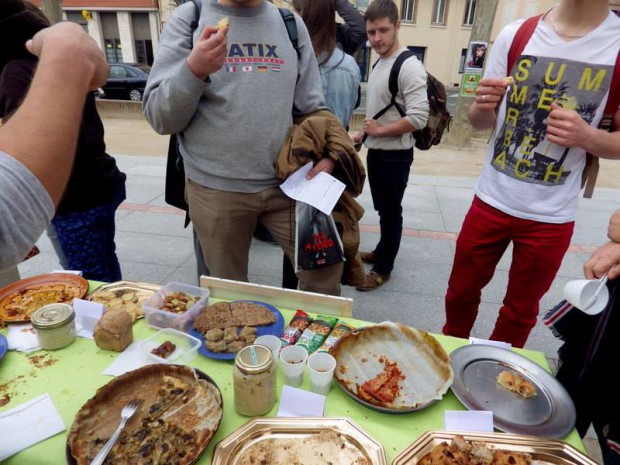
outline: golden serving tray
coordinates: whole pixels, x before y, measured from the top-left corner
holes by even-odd
[[[161,285],[140,282],[126,281],[118,281],[107,284],[101,285],[87,295],[86,299],[92,301],[95,296],[103,291],[111,292],[112,293],[119,297],[128,292],[134,292],[139,308],[137,316],[134,312],[129,312],[132,316],[133,319],[145,317],[142,305],[147,299],[161,288]],[[100,302],[105,304],[107,310],[109,308],[104,302]]]
[[[382,445],[373,439],[348,418],[330,418],[316,417],[294,418],[273,418],[263,417],[251,420],[217,444],[212,460],[212,465],[237,465],[242,452],[251,446],[267,439],[302,439],[329,430],[340,433],[344,438],[346,443],[358,450],[363,457],[372,465],[388,465],[386,453]]]
[[[570,465],[597,465],[597,462],[591,459],[570,445],[559,439],[549,439],[540,437],[502,433],[486,433],[443,431],[427,431],[408,447],[395,457],[391,465],[414,465],[435,447],[443,442],[450,443],[456,435],[461,435],[465,440],[485,443],[491,448],[518,452],[529,453],[537,464]]]

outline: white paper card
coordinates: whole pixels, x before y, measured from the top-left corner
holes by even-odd
[[[504,342],[500,341],[496,341],[471,337],[469,339],[470,344],[476,344],[493,346],[506,349],[511,349],[512,345],[509,343]]]
[[[493,432],[494,428],[493,417],[492,411],[445,411],[444,416],[444,429],[452,431],[488,432]]]
[[[324,410],[326,398],[325,396],[287,385],[283,385],[280,398],[279,409],[277,415],[279,417],[322,417],[324,414]]]
[[[306,179],[307,175],[312,168],[313,164],[309,162],[290,176],[280,187],[287,196],[296,200],[304,202],[313,206],[327,215],[330,215],[335,205],[345,188],[345,184],[335,178],[327,173],[323,172],[319,173],[310,180]]]
[[[51,398],[48,394],[43,394],[10,410],[0,413],[0,462],[9,457],[25,449],[65,430],[66,427]]]
[[[145,353],[140,350],[140,345],[143,341],[137,340],[130,345],[103,371],[103,375],[118,376],[125,373],[154,363],[154,361]]]
[[[93,339],[93,335],[95,326],[104,313],[104,305],[101,303],[88,301],[81,299],[73,299],[73,306],[76,316],[76,327],[77,335],[81,337]]]

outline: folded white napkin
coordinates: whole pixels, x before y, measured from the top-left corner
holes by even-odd
[[[0,462],[9,457],[25,449],[65,430],[67,428],[48,394],[44,394],[10,410],[0,413],[0,455]]]
[[[324,412],[326,397],[322,395],[302,389],[293,387],[288,385],[283,385],[280,398],[279,409],[277,415],[279,417],[322,417]]]
[[[127,347],[103,372],[104,375],[118,376],[125,373],[142,367],[151,364],[155,363],[147,354],[140,350],[141,340],[137,340]]]
[[[6,335],[9,350],[15,350],[25,352],[30,352],[42,349],[41,348],[37,336],[34,329],[31,324],[26,323],[26,324],[9,325],[7,336]]]
[[[102,316],[104,311],[104,305],[100,303],[88,301],[81,299],[74,299],[72,304],[75,312],[75,320],[77,336],[85,338],[94,339],[94,332],[96,324]]]

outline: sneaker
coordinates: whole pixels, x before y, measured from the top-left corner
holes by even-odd
[[[376,289],[382,285],[390,279],[390,275],[382,275],[374,271],[370,271],[366,276],[364,282],[356,287],[357,290],[362,291],[370,291]]]
[[[375,263],[375,256],[374,252],[360,252],[360,254],[362,261],[366,263],[373,264]]]

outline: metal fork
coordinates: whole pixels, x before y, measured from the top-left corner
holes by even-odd
[[[140,400],[133,400],[123,407],[121,411],[121,422],[113,434],[96,456],[90,465],[101,465],[119,437],[127,421],[134,415],[140,404]]]

